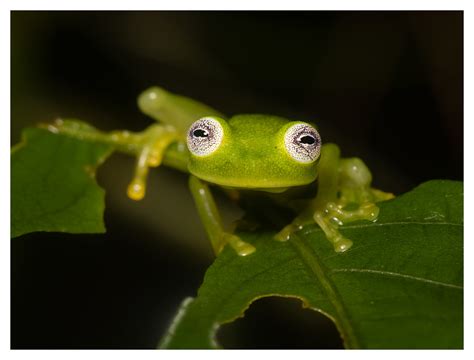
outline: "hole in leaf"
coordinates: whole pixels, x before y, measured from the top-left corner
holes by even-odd
[[[229,349],[343,349],[342,340],[333,322],[321,313],[307,308],[303,308],[301,300],[292,298],[274,297],[267,297],[255,301],[245,313],[244,317],[238,319],[231,323],[222,325],[217,334],[217,341],[223,347]]]

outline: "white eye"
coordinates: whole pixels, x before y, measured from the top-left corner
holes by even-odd
[[[218,121],[210,117],[205,117],[193,123],[188,131],[187,142],[188,148],[193,155],[200,156],[205,156],[210,154],[216,150],[220,145],[222,141],[224,133],[222,126]]]
[[[285,147],[290,156],[296,161],[304,163],[310,163],[314,161],[319,157],[321,146],[321,139],[319,134],[314,127],[307,124],[302,123],[300,124],[296,124],[292,126],[286,131],[284,139],[285,143]]]

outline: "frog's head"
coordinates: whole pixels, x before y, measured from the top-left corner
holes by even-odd
[[[214,115],[202,118],[193,123],[189,129],[187,137],[187,143],[190,154],[188,169],[194,175],[206,181],[224,186],[239,188],[250,188],[271,191],[283,190],[289,187],[309,184],[317,178],[317,164],[319,160],[321,145],[321,139],[316,129],[308,123],[297,121],[291,121],[279,117],[264,115],[238,115],[227,121]]]

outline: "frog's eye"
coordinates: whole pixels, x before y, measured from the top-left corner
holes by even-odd
[[[197,156],[205,156],[210,154],[216,150],[220,145],[222,141],[224,133],[222,126],[217,120],[211,117],[205,117],[198,120],[192,124],[188,132],[187,141],[188,148],[191,153]]]
[[[304,123],[300,123],[292,126],[287,129],[284,139],[286,151],[296,161],[304,163],[310,163],[318,159],[320,155],[321,145],[321,139],[319,134],[314,127]]]

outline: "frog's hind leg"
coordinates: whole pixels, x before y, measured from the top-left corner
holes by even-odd
[[[352,222],[361,220],[374,221],[378,218],[379,210],[375,202],[392,198],[392,194],[370,188],[372,177],[370,171],[361,159],[357,158],[348,158],[339,160],[337,171],[337,191],[336,198],[323,203],[316,199],[317,206],[313,215],[313,219],[322,229],[325,233],[327,238],[333,243],[336,252],[344,252],[352,246],[352,241],[344,237],[338,230],[339,226]],[[335,171],[327,168],[322,171],[326,170]]]
[[[353,221],[364,220],[374,221],[377,219],[379,211],[378,207],[372,203],[367,203],[360,205],[356,210],[345,210],[343,205],[339,203],[329,202],[323,210],[316,210],[313,215],[314,221],[321,227],[327,238],[333,244],[335,252],[344,252],[352,246],[353,242],[343,236],[338,229],[340,225],[343,225]]]
[[[358,158],[341,159],[339,148],[333,144],[323,146],[319,171],[318,193],[305,210],[288,226],[281,231],[276,237],[280,239],[288,238],[292,232],[301,228],[304,224],[314,221],[320,226],[327,238],[333,245],[336,252],[344,252],[352,246],[352,241],[344,237],[339,230],[339,226],[355,221],[361,220],[376,221],[380,210],[374,202],[391,199],[394,195],[370,188],[372,177],[366,165]]]
[[[344,205],[351,203],[361,204],[372,203],[385,200],[388,200],[394,197],[394,195],[377,189],[371,188],[372,176],[369,169],[361,159],[357,158],[346,158],[340,160],[339,170],[338,168],[339,178],[338,184],[339,190],[339,202]]]
[[[312,199],[303,211],[294,219],[292,223],[283,228],[275,237],[276,240],[284,241],[289,240],[292,233],[302,229],[305,224],[309,224],[316,221],[324,232],[328,240],[332,242],[336,248],[349,248],[352,244],[351,240],[344,239],[337,229],[338,225],[332,222],[327,210],[327,205],[336,203],[338,199],[338,179],[339,175],[338,171],[340,158],[340,149],[334,144],[327,144],[322,147],[320,162],[318,168],[318,192],[316,197]]]
[[[154,124],[141,132],[135,133],[123,130],[108,132],[101,131],[85,123],[74,120],[58,120],[51,124],[41,125],[45,128],[54,133],[62,134],[76,138],[81,140],[107,144],[113,146],[116,150],[131,154],[136,156],[136,162],[134,176],[128,187],[127,192],[128,196],[134,200],[140,200],[144,197],[146,188],[146,180],[150,167],[156,167],[161,164],[165,150],[171,143],[179,140],[178,133],[172,126],[160,124]]]

